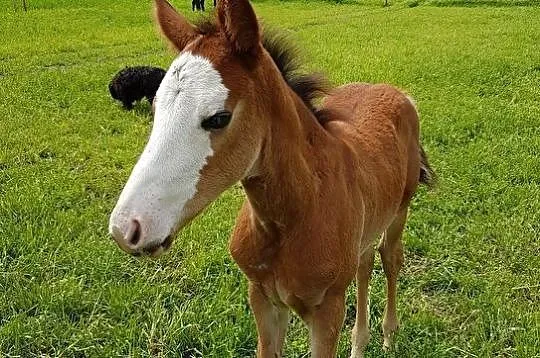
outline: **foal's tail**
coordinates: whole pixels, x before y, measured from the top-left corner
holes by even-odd
[[[435,173],[429,164],[427,155],[424,150],[422,146],[420,146],[420,166],[419,183],[427,185],[430,189],[434,188],[437,182],[437,178]]]

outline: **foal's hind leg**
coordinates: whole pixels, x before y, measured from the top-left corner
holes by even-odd
[[[401,239],[407,216],[407,208],[400,211],[392,223],[387,229],[383,235],[378,248],[381,256],[383,267],[387,281],[387,299],[385,307],[383,322],[383,334],[384,338],[383,349],[390,349],[392,344],[393,334],[397,331],[399,324],[396,307],[397,283],[398,275],[403,262],[403,248]]]
[[[359,358],[363,357],[363,352],[369,341],[370,336],[369,329],[369,317],[368,294],[369,283],[373,267],[374,257],[374,248],[370,245],[360,259],[356,277],[357,285],[357,296],[356,319],[352,332],[352,343],[351,358]]]

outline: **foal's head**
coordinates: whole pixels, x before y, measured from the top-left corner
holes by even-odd
[[[110,218],[110,232],[121,248],[130,253],[158,255],[169,248],[177,231],[231,185],[249,175],[257,161],[263,139],[268,128],[263,115],[271,110],[268,98],[272,95],[263,85],[282,79],[271,58],[262,45],[259,27],[255,14],[248,0],[223,0],[218,3],[216,23],[197,27],[193,26],[164,0],[155,0],[156,17],[162,33],[179,53],[167,72],[156,95],[154,125],[148,142],[126,185]]]

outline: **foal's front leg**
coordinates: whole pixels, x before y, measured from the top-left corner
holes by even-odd
[[[286,334],[289,317],[289,310],[285,305],[272,303],[264,292],[260,284],[251,282],[249,284],[249,301],[255,317],[258,334],[258,339],[257,358],[280,358],[283,344]]]
[[[327,358],[336,357],[337,346],[342,326],[343,326],[345,310],[345,292],[339,293],[327,293],[322,303],[312,309],[304,319],[309,326],[311,343],[312,358]]]

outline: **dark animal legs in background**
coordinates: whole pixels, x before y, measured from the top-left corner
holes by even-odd
[[[195,9],[198,11],[205,11],[205,3],[204,5],[205,0],[192,0],[192,11],[195,11]],[[214,0],[214,7],[215,5],[216,0]]]
[[[205,11],[205,0],[192,0],[192,11],[196,11],[194,10],[201,11]],[[213,0],[213,6],[216,7],[217,5],[217,0]]]

